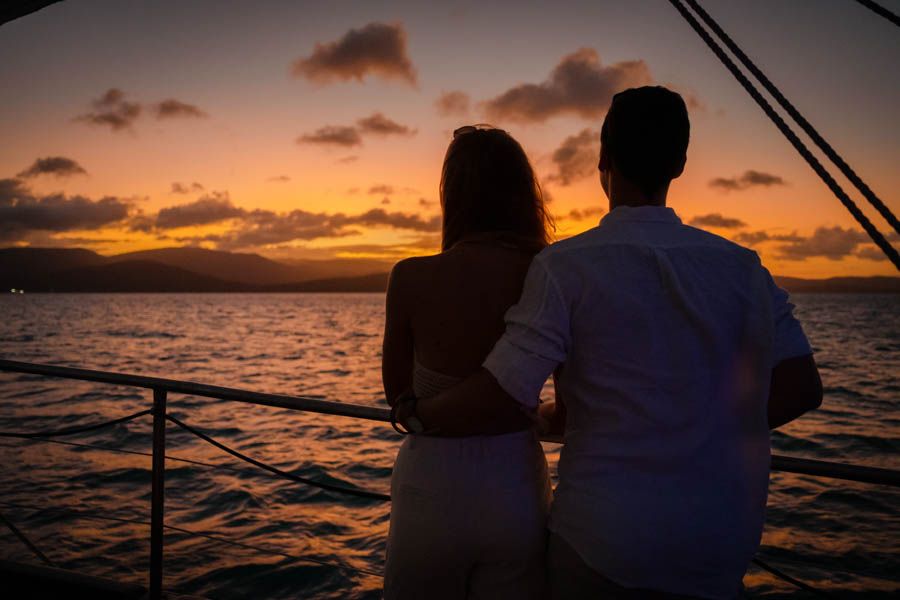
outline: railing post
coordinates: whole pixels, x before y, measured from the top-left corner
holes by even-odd
[[[163,564],[163,538],[165,483],[165,445],[166,407],[167,393],[165,389],[153,388],[153,431],[152,464],[151,521],[149,596],[151,600],[160,600],[162,596]]]

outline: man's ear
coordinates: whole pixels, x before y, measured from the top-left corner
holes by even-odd
[[[686,164],[687,157],[685,152],[680,159],[680,160],[673,172],[671,179],[676,179],[682,175]]]
[[[610,167],[610,161],[608,155],[601,145],[598,167],[599,171],[604,172],[609,171]]]

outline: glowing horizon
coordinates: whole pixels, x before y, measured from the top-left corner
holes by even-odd
[[[488,121],[509,131],[526,149],[549,196],[562,238],[594,226],[608,205],[595,175],[596,136],[611,94],[625,87],[653,83],[673,87],[687,99],[693,120],[687,172],[672,185],[669,203],[683,219],[756,249],[773,274],[805,277],[897,274],[842,206],[670,7],[649,2],[573,4],[548,10],[509,4],[487,7],[464,3],[447,10],[402,3],[389,9],[355,4],[336,14],[323,8],[276,4],[264,9],[199,3],[187,7],[60,3],[0,28],[0,82],[15,92],[0,107],[0,131],[10,143],[0,148],[0,208],[8,222],[0,225],[0,245],[85,247],[105,254],[187,245],[257,253],[274,258],[396,258],[438,250],[437,190],[442,158],[452,130],[459,124]],[[895,212],[900,211],[898,157],[900,91],[890,57],[900,55],[900,43],[887,23],[851,4],[813,8],[772,3],[769,10],[709,1],[707,7]],[[890,230],[841,177],[836,178],[884,233]],[[774,25],[787,19],[795,26],[789,34]]]

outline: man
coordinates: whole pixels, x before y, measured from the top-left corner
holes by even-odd
[[[559,480],[549,525],[548,575],[552,598],[655,597],[735,598],[740,592],[742,577],[758,546],[764,522],[770,460],[769,431],[820,405],[823,391],[811,349],[784,291],[777,287],[755,253],[712,234],[683,225],[666,203],[669,185],[684,169],[690,124],[682,97],[660,86],[627,90],[615,96],[601,129],[600,178],[610,209],[598,227],[548,247],[533,260],[520,301],[506,314],[507,328],[479,372],[444,394],[412,404],[401,418],[444,435],[471,435],[485,430],[492,420],[511,418],[523,408],[533,413],[544,382],[561,365],[556,388],[566,406],[565,439],[559,462]]]

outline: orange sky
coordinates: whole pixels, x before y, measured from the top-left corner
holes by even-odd
[[[438,239],[434,221],[441,161],[453,127],[489,119],[522,142],[549,193],[562,237],[593,227],[606,204],[593,169],[597,134],[610,94],[624,87],[652,82],[673,86],[689,99],[693,130],[686,174],[671,187],[670,204],[685,219],[745,244],[752,242],[774,274],[812,277],[897,273],[866,241],[857,224],[675,12],[662,2],[554,4],[554,11],[503,3],[487,8],[465,3],[439,10],[412,3],[347,5],[344,10],[278,4],[253,11],[245,5],[142,6],[117,3],[61,3],[0,28],[0,87],[15,91],[0,106],[0,177],[9,192],[0,185],[0,245],[81,246],[104,253],[189,244],[284,257],[380,256],[392,258],[435,250]],[[900,42],[889,24],[848,2],[812,8],[767,1],[744,6],[708,1],[710,11],[893,210],[897,210],[900,87],[896,67]],[[568,138],[580,135],[575,161],[561,162],[553,154]],[[470,104],[442,109],[435,102],[448,91]],[[888,228],[867,205],[864,210],[885,233]],[[73,161],[34,163],[53,156]]]

